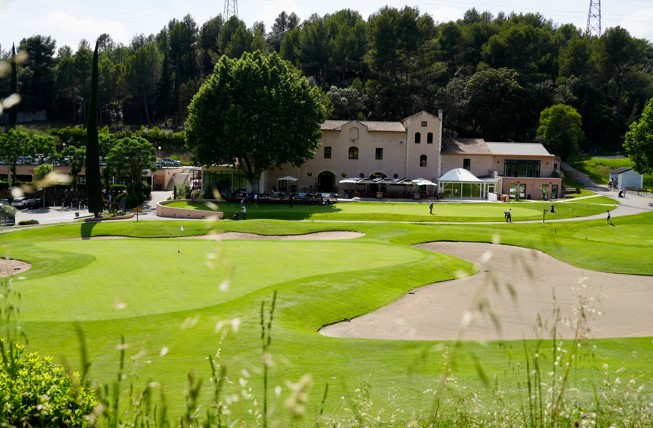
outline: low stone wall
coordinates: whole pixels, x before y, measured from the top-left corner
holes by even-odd
[[[207,219],[209,218],[222,220],[224,217],[224,212],[213,212],[198,210],[169,207],[166,205],[173,201],[163,201],[156,204],[156,213],[158,217],[193,219]]]

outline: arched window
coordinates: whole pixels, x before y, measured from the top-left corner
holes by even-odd
[[[433,133],[431,132],[430,131],[427,135],[427,144],[432,144],[433,142]]]
[[[426,167],[427,165],[427,156],[425,155],[421,155],[420,158],[420,167]]]
[[[427,121],[422,121],[421,123],[421,127],[426,127],[428,126]]]
[[[417,132],[415,134],[415,144],[420,144],[421,142],[421,133]]]
[[[351,159],[358,159],[358,148],[355,146],[353,146],[349,148],[348,154],[348,158]]]

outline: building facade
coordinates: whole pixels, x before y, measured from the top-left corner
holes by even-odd
[[[539,143],[492,143],[479,139],[442,139],[443,115],[440,110],[437,115],[422,111],[398,122],[326,120],[321,127],[322,139],[314,157],[298,167],[288,165],[262,174],[257,189],[249,189],[246,182],[233,167],[223,166],[204,169],[204,185],[215,187],[222,193],[232,191],[257,191],[263,193],[277,191],[306,192],[323,192],[372,197],[412,197],[415,190],[411,183],[418,179],[423,183],[437,183],[448,171],[463,168],[485,183],[480,191],[473,190],[479,186],[462,186],[460,193],[454,184],[447,186],[418,186],[426,197],[436,196],[452,198],[488,199],[491,195],[507,194],[514,198],[550,199],[561,197],[562,181],[557,173],[560,162]]]

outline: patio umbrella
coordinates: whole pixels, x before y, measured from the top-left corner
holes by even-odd
[[[420,178],[410,181],[414,184],[418,186],[437,186],[437,184],[425,179]]]
[[[297,181],[298,179],[294,177],[290,176],[286,176],[278,178],[278,181],[284,180],[289,181]]]
[[[358,178],[346,178],[339,181],[340,184],[356,184],[361,180]]]

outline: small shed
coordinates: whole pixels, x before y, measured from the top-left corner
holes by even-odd
[[[643,188],[643,175],[639,173],[628,167],[616,169],[610,172],[610,180],[613,184],[612,188],[621,190],[629,188],[634,189],[639,189]]]

